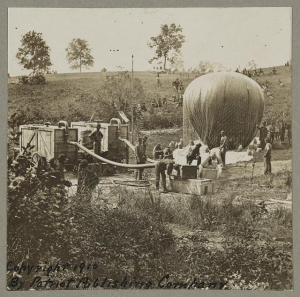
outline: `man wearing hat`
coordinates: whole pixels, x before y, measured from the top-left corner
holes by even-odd
[[[93,143],[94,152],[95,154],[100,155],[101,153],[101,142],[103,138],[103,135],[101,131],[100,130],[101,126],[100,121],[97,121],[97,126],[96,131],[93,132],[88,136],[93,140],[94,144]]]
[[[135,147],[135,155],[137,164],[145,164],[147,159],[145,153],[145,146],[144,148],[145,142],[144,144],[143,139],[142,137],[138,137],[138,142]],[[143,169],[137,169],[135,175],[136,175],[136,179],[141,180],[142,180]]]
[[[221,133],[220,146],[219,148],[221,153],[221,157],[223,165],[224,166],[225,166],[225,162],[227,147],[228,145],[227,136],[226,136],[224,131],[222,129]]]

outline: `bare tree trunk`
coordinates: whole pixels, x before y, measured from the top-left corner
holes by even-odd
[[[164,59],[164,70],[166,70],[166,60],[167,56],[165,54]]]
[[[80,56],[80,74],[81,72],[81,54]]]

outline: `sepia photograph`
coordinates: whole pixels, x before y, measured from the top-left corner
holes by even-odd
[[[8,291],[108,290],[222,290],[293,291],[292,134],[292,7],[246,7],[206,8],[202,7],[168,8],[75,8],[8,7],[7,132],[7,170],[7,232],[6,287]]]

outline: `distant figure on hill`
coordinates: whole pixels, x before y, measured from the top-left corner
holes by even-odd
[[[268,129],[270,134],[270,143],[273,144],[275,137],[275,127],[274,122],[272,122]]]
[[[176,93],[177,94],[178,94],[178,90],[179,88],[180,82],[178,78],[177,77],[175,81],[173,81],[172,85],[174,89],[174,90]]]
[[[145,103],[146,102],[142,102],[141,105],[141,111],[146,112],[147,110]]]
[[[275,67],[274,67],[272,71],[272,72],[274,75],[277,74],[277,71]]]
[[[292,132],[291,123],[287,124],[286,127],[288,136],[289,146],[291,146],[292,136]]]
[[[152,100],[151,105],[153,107],[158,107],[158,105],[156,101],[157,100]]]
[[[264,74],[264,73],[262,69],[263,68],[260,68],[259,73],[260,76],[263,76]]]
[[[162,107],[162,101],[160,97],[158,100],[158,107]]]
[[[282,120],[280,128],[280,136],[281,144],[284,144],[285,138],[286,127],[286,123]]]
[[[258,126],[257,127],[259,131],[260,148],[264,149],[265,145],[265,139],[267,136],[268,131],[266,126],[266,122],[263,122],[261,126],[256,125]]]
[[[161,87],[160,76],[159,78],[159,73],[157,73],[157,77],[156,78],[157,82],[157,86],[160,87]]]

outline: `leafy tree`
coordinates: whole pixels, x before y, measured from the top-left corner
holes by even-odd
[[[255,61],[253,60],[252,59],[249,63],[248,61],[247,68],[249,68],[249,70],[253,70],[256,69],[257,65]]]
[[[67,55],[67,59],[71,69],[77,69],[79,68],[81,73],[82,66],[88,69],[90,68],[88,67],[93,67],[94,63],[94,59],[92,55],[91,54],[91,49],[90,49],[87,41],[82,39],[76,38],[78,39],[72,39],[72,41],[71,41],[66,49]]]
[[[178,54],[176,53],[175,52],[170,60],[171,69],[172,67],[174,70],[177,69],[183,71],[184,71],[184,63],[183,58],[181,53]]]
[[[171,52],[179,53],[183,43],[185,42],[185,36],[181,34],[182,30],[180,25],[176,26],[173,22],[169,27],[167,24],[161,26],[161,33],[155,37],[151,37],[151,41],[147,43],[150,48],[156,48],[156,56],[149,60],[150,64],[155,60],[163,58],[164,62],[164,66],[163,67],[166,71],[166,62],[171,60],[169,56]]]
[[[22,45],[18,50],[16,57],[20,60],[19,64],[21,64],[24,69],[31,70],[33,75],[37,74],[41,72],[46,72],[52,64],[50,60],[50,54],[49,56],[50,48],[46,44],[42,37],[42,33],[38,33],[34,31],[30,31],[24,35],[21,40]]]
[[[217,62],[204,61],[200,61],[198,65],[195,70],[201,72],[201,73],[212,72],[216,72],[225,71],[226,69],[221,63]]]
[[[198,65],[195,70],[197,71],[201,71],[199,72],[204,73],[210,71],[212,68],[212,63],[208,61],[200,61]]]

